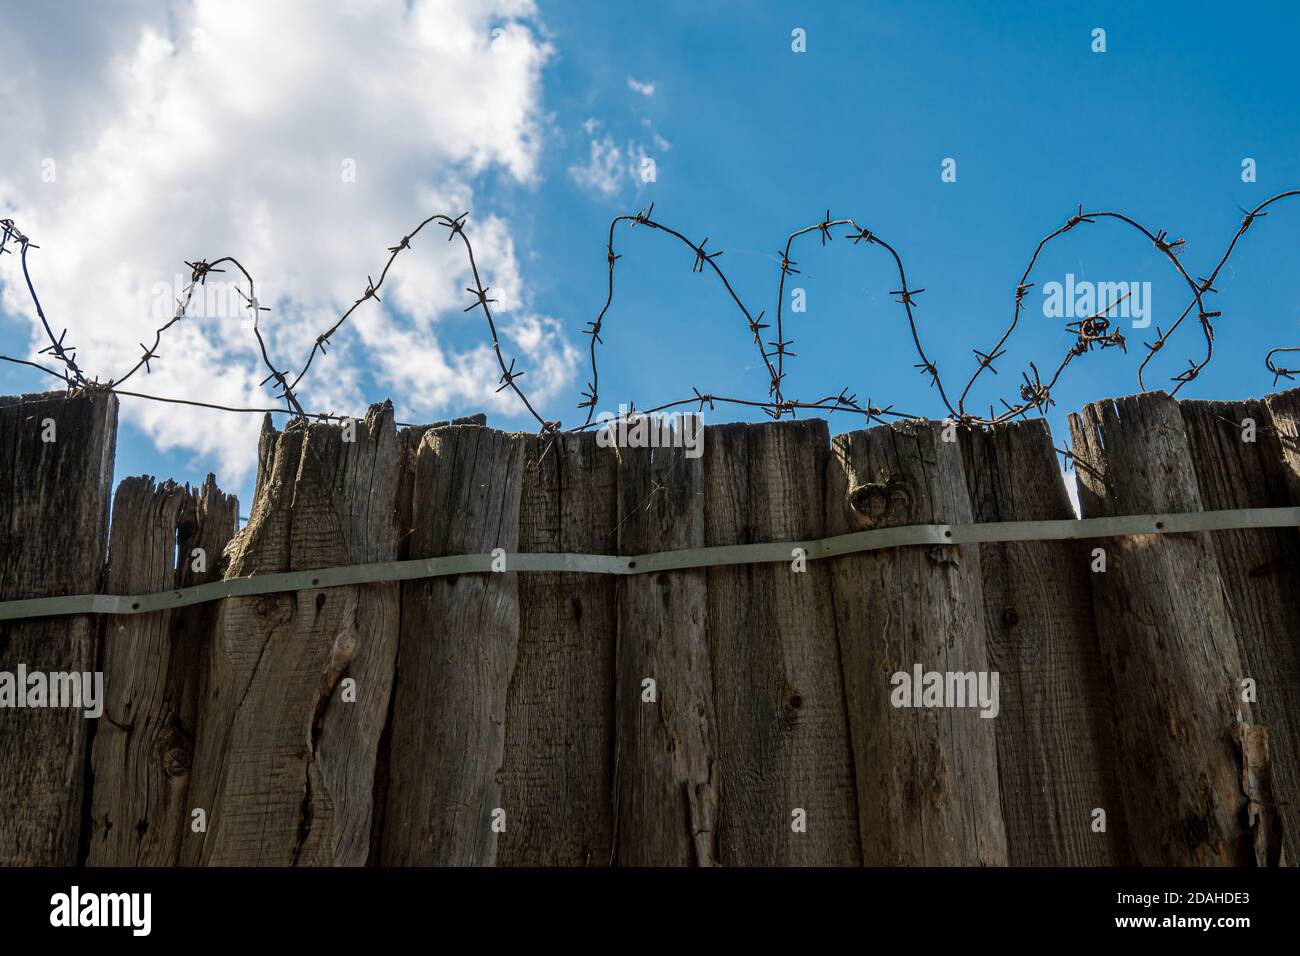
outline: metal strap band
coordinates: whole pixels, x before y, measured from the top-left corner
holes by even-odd
[[[905,546],[1087,539],[1139,534],[1161,534],[1300,526],[1300,507],[1283,507],[1081,519],[903,526],[850,533],[816,540],[721,546],[628,556],[552,553],[504,554],[506,572],[563,572],[629,575],[706,567],[792,561],[798,548],[810,560]],[[473,554],[259,575],[223,580],[193,587],[140,595],[81,595],[0,601],[0,621],[85,613],[128,615],[178,608],[228,598],[341,586],[400,581],[493,571],[493,554]]]

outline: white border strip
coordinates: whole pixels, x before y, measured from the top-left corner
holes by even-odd
[[[1139,534],[1158,534],[1300,526],[1300,506],[1080,519],[903,526],[850,533],[817,540],[722,546],[626,556],[553,553],[506,554],[507,571],[540,571],[632,575],[684,569],[790,561],[795,548],[802,548],[809,560],[903,546],[1084,539]],[[493,555],[475,554],[268,574],[229,579],[183,589],[140,595],[77,595],[0,602],[0,621],[86,613],[129,615],[184,607],[227,598],[330,587],[411,580],[492,571]]]

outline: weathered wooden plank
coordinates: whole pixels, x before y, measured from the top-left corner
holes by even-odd
[[[707,630],[708,612],[705,570],[685,570],[626,578],[620,581],[617,666],[617,742],[615,788],[618,864],[649,866],[713,865],[718,857],[716,825],[721,770],[713,696],[713,678]],[[705,546],[703,459],[687,457],[682,447],[619,449],[620,553],[628,555]]]
[[[718,860],[724,865],[859,864],[861,860],[852,759],[849,749],[839,650],[827,571],[817,561],[796,573],[793,563],[712,568],[707,571],[708,632],[712,653],[722,799],[717,826]],[[707,546],[813,538],[826,534],[824,485],[829,449],[825,420],[706,427],[704,456],[705,534]],[[807,830],[795,832],[801,818]]]
[[[105,675],[105,713],[95,732],[91,759],[93,786],[88,865],[173,865],[178,862],[182,835],[190,817],[187,803],[201,660],[214,632],[215,606],[204,606],[137,616],[117,616],[104,619],[101,665]],[[170,481],[156,485],[151,477],[126,478],[115,493],[104,592],[118,594],[145,593],[220,580],[222,551],[238,529],[238,500],[219,491],[211,474],[199,493]]]
[[[385,584],[303,591],[225,601],[208,666],[207,691],[200,716],[190,804],[207,812],[207,833],[186,833],[182,861],[215,865],[361,865],[368,857],[376,755],[386,715],[395,665],[398,627],[398,586]],[[279,435],[267,424],[258,453],[262,464],[249,523],[231,545],[227,577],[389,560],[395,558],[394,499],[397,477],[396,442],[391,406],[373,406],[365,419],[344,427],[293,422]]]
[[[239,502],[235,496],[220,492],[214,475],[209,474],[201,487],[191,490],[189,506],[177,526],[177,547],[181,561],[177,576],[177,586],[187,587],[222,579],[229,565],[229,547],[239,529]],[[188,738],[191,754],[200,705],[206,694],[207,660],[212,648],[221,611],[221,603],[213,602],[179,609],[173,614],[172,625],[175,637],[170,654],[169,684],[175,696],[173,702],[182,738]],[[202,571],[195,565],[196,549],[202,552],[207,567]]]
[[[166,680],[172,640],[170,610],[131,617],[113,617],[105,619],[101,657],[106,686],[105,714],[94,737],[91,761],[94,784],[88,865],[163,865],[176,862],[190,760],[166,757],[172,725]],[[190,501],[188,488],[168,481],[156,486],[151,476],[123,479],[114,495],[108,566],[105,572],[104,591],[119,594],[147,593],[176,587],[177,526]]]
[[[1268,860],[1300,861],[1300,714],[1300,605],[1293,598],[1300,576],[1300,538],[1295,529],[1275,529],[1219,531],[1209,535],[1244,668],[1243,676],[1255,681],[1253,720],[1267,730],[1270,780],[1278,798],[1276,810],[1281,819],[1281,846],[1273,846],[1256,834],[1256,857]],[[1291,504],[1282,445],[1263,402],[1184,401],[1179,404],[1203,507],[1212,510],[1286,506]]]
[[[562,572],[540,572],[519,575],[520,630],[517,661],[508,691],[501,797],[510,824],[500,838],[496,865],[608,865],[613,852],[614,651],[617,626],[615,580],[608,576]],[[525,451],[520,508],[518,549],[523,552],[616,553],[618,549],[618,458],[613,448],[598,448],[594,434],[567,434],[550,443],[530,438]]]
[[[1011,865],[1109,866],[1124,863],[1128,855],[1119,788],[1114,765],[1114,729],[1106,668],[1101,656],[1093,606],[1087,546],[1082,542],[1009,542],[980,545],[979,561],[982,575],[989,665],[1000,674],[1000,714],[993,723],[998,746],[998,771]],[[974,521],[985,522],[1071,519],[1075,515],[1058,471],[1052,439],[1044,419],[959,431]],[[1094,831],[1094,809],[1107,811],[1105,830]]]
[[[400,429],[397,434],[397,457],[398,479],[396,494],[395,520],[397,527],[397,542],[399,559],[409,558],[409,539],[412,529],[413,487],[416,455],[425,434],[431,429],[452,424],[484,425],[487,421],[484,413],[474,415],[456,419],[450,422],[444,421],[428,424],[407,426]]]
[[[1144,865],[1245,864],[1254,861],[1250,835],[1242,823],[1247,799],[1242,791],[1241,724],[1251,722],[1250,705],[1241,701],[1238,683],[1244,673],[1211,542],[1205,533],[1170,535],[1134,535],[1094,543],[1104,549],[1106,571],[1093,574],[1094,601],[1102,650],[1111,674],[1117,718],[1118,768],[1136,862]],[[1082,516],[1190,512],[1203,506],[1178,404],[1162,393],[1148,393],[1089,405],[1069,417],[1074,449],[1088,466],[1077,470]]]
[[[1291,503],[1300,505],[1300,388],[1273,394],[1267,397],[1264,403],[1268,418],[1268,425],[1281,451],[1283,472],[1287,485]]]
[[[0,397],[0,601],[93,592],[99,586],[106,550],[118,404],[113,395],[91,392],[70,399],[60,393]],[[89,724],[83,707],[15,708],[11,699],[0,713],[0,866],[73,865],[79,862]],[[0,670],[15,679],[20,665],[31,673],[82,673],[96,670],[96,621],[87,615],[0,623]],[[28,690],[10,685],[11,693]]]
[[[431,428],[447,424],[443,422],[433,424],[406,426],[397,431],[397,480],[394,512],[396,555],[400,561],[411,557],[410,544],[413,531],[413,491],[417,453],[424,436]],[[376,765],[371,826],[371,842],[368,865],[379,866],[382,855],[382,842],[387,806],[387,795],[392,754],[391,746],[392,717],[395,694],[390,693],[388,713],[380,739]],[[399,585],[399,616],[400,612],[400,589]]]
[[[994,723],[1004,717],[984,718],[976,700],[964,707],[893,706],[894,675],[903,675],[910,686],[917,665],[923,673],[973,673],[992,692],[986,648],[978,546],[942,546],[933,548],[904,548],[839,558],[831,562],[833,596],[842,647],[857,784],[863,856],[868,865],[1003,865],[1008,859],[1006,834],[998,797],[997,752]],[[972,514],[958,443],[942,440],[943,424],[906,422],[836,436],[827,477],[828,531],[834,533],[907,524],[969,522]]]
[[[398,430],[396,459],[397,475],[394,515],[396,542],[396,555],[400,561],[410,557],[410,541],[413,528],[413,488],[417,453],[424,436],[430,429],[451,424],[486,424],[486,414],[480,413],[468,417],[428,424],[407,426]],[[389,710],[380,739],[376,765],[371,826],[371,844],[368,863],[377,866],[382,855],[382,838],[387,802],[387,794],[391,753],[391,734],[393,697],[390,693]]]
[[[194,699],[194,742],[188,796],[191,820],[182,837],[180,864],[195,867],[205,861],[205,846],[218,791],[223,782],[225,758],[237,710],[248,678],[236,670],[226,649],[226,613],[234,601],[227,599],[216,604],[212,638],[194,651],[199,690]],[[257,449],[257,467],[249,525],[242,529],[246,535],[251,525],[251,512],[261,511],[260,523],[275,522],[278,536],[286,537],[287,519],[286,487],[292,487],[297,464],[292,454],[302,455],[302,434],[296,429],[283,436],[268,415],[264,418]],[[244,547],[238,538],[231,541],[223,556],[224,571],[228,571],[233,552]],[[291,450],[286,458],[277,462],[282,436]]]
[[[508,687],[515,664],[519,634],[518,575],[506,571],[408,582],[402,588],[401,639],[392,718],[387,804],[380,856],[385,865],[481,865],[495,862],[499,827],[502,821],[501,785]],[[517,550],[520,489],[526,439],[478,426],[452,426],[429,429],[418,448],[414,480],[410,555],[416,557]]]

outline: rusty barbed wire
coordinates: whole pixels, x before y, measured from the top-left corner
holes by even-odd
[[[232,412],[285,413],[301,418],[328,421],[350,420],[354,416],[305,411],[297,397],[297,389],[318,354],[325,354],[328,342],[360,305],[372,299],[379,301],[378,294],[398,254],[411,247],[411,240],[432,222],[449,228],[448,241],[459,236],[465,249],[473,279],[475,300],[465,311],[481,306],[484,310],[494,352],[502,373],[502,389],[510,386],[539,424],[543,433],[557,430],[559,423],[545,422],[515,381],[524,373],[514,371],[514,358],[507,367],[500,345],[487,287],[483,285],[471,244],[463,228],[468,212],[456,217],[438,213],[425,219],[389,249],[389,256],[377,281],[368,276],[365,292],[327,329],[318,336],[300,371],[293,375],[273,363],[259,325],[261,313],[271,311],[259,302],[252,273],[237,259],[229,255],[210,262],[204,259],[185,262],[191,271],[190,280],[176,304],[174,315],[155,331],[153,345],[140,344],[143,355],[123,376],[100,382],[97,376],[89,379],[75,362],[75,348],[63,345],[66,330],[56,338],[42,310],[27,263],[28,249],[39,248],[8,219],[0,220],[0,254],[13,251],[6,247],[13,241],[21,248],[21,267],[31,297],[51,345],[40,353],[54,354],[66,367],[62,374],[41,364],[0,354],[0,359],[35,368],[64,381],[70,393],[98,389],[140,398]],[[212,274],[222,274],[226,264],[236,270],[247,284],[247,292],[237,289],[252,317],[252,327],[263,363],[270,373],[258,386],[274,382],[287,408],[244,408],[123,390],[120,386],[143,368],[149,375],[152,362],[162,357],[157,350],[165,333],[186,317],[196,289]]]
[[[760,409],[774,420],[804,411],[847,412],[863,416],[868,422],[922,417],[861,401],[846,388],[809,402],[785,396],[786,360],[797,356],[785,334],[784,300],[787,277],[800,272],[792,255],[796,241],[816,233],[822,247],[836,238],[831,229],[848,227],[841,238],[885,249],[896,268],[900,288],[889,292],[902,307],[918,360],[914,365],[936,391],[950,420],[967,427],[994,425],[1035,412],[1043,414],[1055,403],[1051,393],[1069,366],[1079,356],[1114,347],[1127,352],[1127,341],[1106,315],[1128,297],[1127,293],[1090,315],[1063,326],[1075,338],[1046,379],[1032,360],[1022,372],[1017,403],[1000,399],[1004,410],[981,417],[965,411],[971,390],[985,370],[999,375],[994,363],[1006,354],[1005,346],[1020,323],[1033,269],[1048,244],[1079,226],[1109,219],[1135,230],[1158,248],[1190,290],[1191,300],[1166,331],[1159,326],[1138,369],[1139,388],[1146,390],[1144,370],[1195,309],[1205,343],[1204,355],[1171,378],[1171,396],[1199,375],[1213,358],[1214,321],[1222,312],[1206,309],[1204,296],[1218,291],[1213,284],[1247,230],[1273,203],[1300,194],[1294,189],[1271,197],[1248,212],[1210,275],[1193,280],[1180,261],[1184,239],[1169,239],[1166,230],[1153,231],[1122,212],[1077,209],[1064,224],[1040,239],[1015,289],[1012,317],[999,339],[988,350],[972,349],[977,365],[953,404],[937,366],[924,350],[914,311],[923,289],[910,286],[900,253],[881,236],[850,218],[832,218],[829,208],[819,221],[790,233],[780,254],[774,339],[764,339],[766,310],[752,313],[717,262],[724,250],[707,250],[708,237],[697,244],[681,232],[653,218],[654,203],[635,214],[616,216],[610,223],[607,241],[607,297],[595,320],[587,322],[591,375],[577,409],[587,409],[585,420],[570,432],[691,405],[713,408],[720,403]],[[39,248],[8,219],[0,220],[0,255],[18,246],[23,279],[49,344],[39,352],[62,364],[62,372],[28,359],[0,355],[0,359],[34,368],[62,380],[70,393],[99,388],[123,395],[234,412],[282,413],[305,419],[345,421],[354,416],[305,411],[296,394],[318,354],[326,354],[328,343],[362,304],[375,300],[398,256],[427,225],[436,224],[448,229],[448,240],[461,239],[472,277],[471,302],[463,311],[482,308],[500,373],[498,392],[510,388],[547,437],[561,433],[562,422],[544,420],[517,381],[526,373],[502,352],[489,286],[484,286],[465,226],[468,212],[455,217],[440,213],[427,217],[392,246],[377,281],[368,275],[365,290],[315,341],[300,370],[294,373],[273,363],[260,327],[261,313],[271,310],[258,302],[254,276],[235,257],[188,261],[190,281],[177,301],[173,316],[156,330],[152,346],[139,343],[143,354],[123,376],[103,381],[88,375],[77,362],[75,346],[66,343],[67,329],[56,336],[42,308],[27,264],[28,251]],[[598,345],[604,345],[600,332],[613,304],[615,263],[623,257],[615,251],[615,231],[621,223],[657,231],[677,240],[693,252],[692,273],[713,272],[743,317],[770,380],[767,400],[719,395],[692,387],[692,395],[637,411],[633,402],[619,418],[594,420],[599,399]],[[274,383],[282,408],[244,408],[123,390],[121,385],[162,358],[158,349],[166,332],[186,317],[196,289],[211,275],[225,272],[224,265],[238,272],[248,290],[236,289],[250,312],[261,359],[269,373],[259,386]],[[1300,370],[1275,364],[1273,355],[1300,351],[1300,346],[1274,348],[1264,360],[1275,381],[1293,378]]]
[[[1274,354],[1300,352],[1300,347],[1279,347],[1271,350],[1267,353],[1265,361],[1268,369],[1274,373],[1273,385],[1275,386],[1280,379],[1292,380],[1300,369],[1275,365],[1273,358]]]
[[[1107,314],[1127,298],[1127,293],[1089,316],[1067,323],[1064,329],[1076,338],[1046,380],[1033,361],[1022,373],[1018,404],[1001,400],[1004,410],[981,417],[966,412],[966,399],[984,370],[999,374],[993,363],[1005,354],[1004,347],[1019,323],[1033,270],[1047,244],[1078,226],[1102,219],[1113,220],[1139,232],[1164,255],[1191,292],[1192,300],[1166,331],[1157,325],[1155,342],[1145,344],[1148,351],[1138,369],[1139,387],[1145,392],[1144,370],[1196,307],[1205,342],[1205,355],[1199,362],[1189,357],[1188,367],[1172,377],[1171,396],[1199,375],[1213,357],[1214,320],[1222,313],[1205,309],[1204,295],[1218,291],[1212,285],[1244,232],[1269,204],[1300,193],[1296,189],[1273,196],[1249,212],[1210,276],[1194,281],[1178,259],[1186,243],[1163,230],[1153,231],[1123,213],[1103,210],[1085,211],[1081,204],[1062,226],[1041,239],[1016,287],[1011,323],[988,351],[973,349],[977,364],[954,406],[945,388],[936,363],[929,358],[921,342],[914,311],[917,296],[926,290],[910,287],[900,253],[879,235],[850,218],[833,219],[828,209],[820,221],[792,232],[779,256],[780,275],[777,294],[775,339],[764,342],[761,332],[771,326],[762,322],[765,312],[752,315],[715,260],[723,251],[705,252],[706,239],[697,245],[680,232],[652,218],[653,204],[634,215],[620,216],[611,221],[607,240],[608,292],[604,306],[585,331],[591,338],[591,376],[579,407],[589,409],[583,428],[590,426],[599,397],[597,351],[601,330],[613,300],[615,263],[623,257],[615,251],[614,236],[619,223],[647,227],[672,235],[695,253],[691,271],[702,273],[705,263],[712,269],[743,316],[769,376],[769,401],[744,401],[702,393],[693,387],[694,396],[646,409],[644,415],[687,404],[723,401],[758,407],[775,419],[802,409],[855,412],[875,421],[887,416],[914,418],[919,416],[859,404],[846,390],[812,403],[790,400],[784,397],[785,363],[794,340],[784,337],[785,278],[800,271],[790,253],[796,240],[816,232],[823,247],[835,238],[831,227],[849,226],[852,230],[841,238],[880,246],[890,254],[898,273],[900,288],[890,292],[903,307],[919,362],[913,363],[937,392],[951,420],[969,427],[993,425],[1037,411],[1042,415],[1054,402],[1051,392],[1074,359],[1096,350],[1117,347],[1127,353],[1127,341],[1120,330],[1112,329]],[[1270,370],[1287,377],[1299,370],[1279,369],[1267,360]]]

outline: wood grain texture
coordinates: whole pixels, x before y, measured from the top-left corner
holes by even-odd
[[[406,582],[402,590],[401,640],[391,728],[387,804],[380,859],[387,865],[489,865],[495,862],[499,834],[493,830],[493,812],[503,808],[501,788],[508,686],[515,666],[519,636],[518,574],[506,571]],[[413,485],[411,558],[517,550],[521,483],[526,439],[479,426],[455,425],[427,430],[418,448]]]
[[[1269,427],[1280,451],[1282,468],[1291,504],[1300,505],[1300,389],[1291,389],[1267,397],[1264,401]]]
[[[431,428],[447,424],[443,423],[407,426],[398,430],[396,459],[397,481],[394,513],[396,557],[400,560],[409,560],[413,528],[414,481],[417,455],[424,436]],[[382,858],[382,843],[387,807],[387,796],[391,763],[392,714],[396,695],[390,692],[388,711],[379,743],[373,792],[373,808],[368,866],[379,866]],[[399,619],[400,615],[400,587],[399,583]]]
[[[618,721],[615,785],[618,864],[654,866],[713,865],[717,860],[717,815],[721,769],[713,694],[713,677],[708,636],[707,575],[702,568],[622,578],[619,597],[616,712]],[[687,458],[683,448],[620,449],[620,553],[631,555],[705,546],[704,468],[702,458]]]
[[[1020,866],[1109,866],[1127,862],[1128,848],[1114,759],[1114,725],[1108,678],[1100,650],[1092,599],[1088,546],[1083,542],[1004,542],[979,546],[990,666],[1000,674],[1001,712],[993,722],[998,746],[998,769],[1010,864]],[[1046,420],[1033,420],[959,432],[974,521],[987,522],[1072,519],[1075,514],[1056,466],[1056,455]],[[1093,809],[1106,810],[1106,831],[1093,832]]]
[[[520,618],[518,657],[508,690],[501,792],[510,823],[499,839],[497,865],[605,866],[613,854],[614,652],[617,625],[615,580],[609,576],[560,572],[541,572],[518,575]],[[550,444],[534,438],[527,442],[522,478],[518,550],[531,553],[618,553],[618,459],[614,449],[597,447],[595,434],[568,434]]]
[[[442,421],[429,424],[406,426],[397,431],[397,469],[398,473],[394,515],[396,525],[398,557],[403,560],[410,557],[410,537],[412,530],[413,487],[416,455],[425,434],[431,429],[451,424],[485,425],[487,416],[480,413],[449,421]]]
[[[93,785],[88,865],[160,866],[178,863],[182,837],[189,815],[187,803],[200,677],[199,665],[214,635],[215,607],[199,606],[189,609],[104,618],[101,660],[106,692],[105,711],[94,736],[91,762]],[[200,492],[167,480],[158,486],[150,476],[124,479],[115,493],[105,592],[119,594],[154,592],[221,579],[223,550],[238,529],[238,500],[219,491],[211,474]],[[204,548],[204,571],[195,572],[193,549]]]
[[[1168,535],[1135,535],[1092,542],[1105,550],[1106,570],[1093,576],[1094,601],[1101,644],[1115,690],[1119,771],[1136,862],[1145,865],[1244,865],[1254,860],[1250,834],[1245,830],[1239,723],[1251,723],[1250,705],[1240,702],[1238,683],[1244,673],[1212,545],[1207,533]],[[1070,418],[1074,449],[1091,467],[1077,471],[1083,517],[1202,511],[1202,501],[1178,404],[1161,392],[1090,404]]]
[[[99,588],[106,550],[118,406],[116,396],[88,392],[70,400],[61,393],[0,397],[0,601],[94,592]],[[0,866],[64,866],[79,863],[86,761],[91,722],[80,708],[17,709],[4,707],[0,717]],[[29,672],[93,672],[96,668],[96,620],[86,614],[0,623],[0,671],[14,674],[21,663]],[[54,422],[53,442],[42,441],[46,420]]]
[[[639,576],[502,572],[231,599],[151,615],[0,622],[0,670],[105,671],[105,713],[97,723],[70,709],[0,709],[0,864],[331,865],[1239,864],[1293,863],[1300,826],[1300,606],[1290,596],[1300,575],[1300,533],[1284,528],[1097,540],[899,548],[820,561],[740,565]],[[96,394],[0,399],[0,598],[164,590],[228,576],[488,551],[626,553],[801,539],[908,523],[1066,519],[1071,513],[1044,424],[1004,425],[944,441],[940,423],[907,423],[829,438],[822,420],[707,428],[702,461],[672,449],[600,449],[593,434],[562,435],[553,445],[467,423],[394,430],[391,408],[377,405],[348,442],[337,425],[264,426],[250,525],[237,533],[238,504],[210,479],[198,490],[138,477],[121,483],[107,529],[117,400]],[[1300,504],[1300,390],[1246,403],[1176,402],[1157,394],[1092,404],[1071,420],[1084,516]],[[973,708],[894,708],[890,676],[924,670],[999,674],[999,716],[986,720]],[[57,442],[40,442],[42,419],[56,420]],[[1107,810],[1107,832],[1091,832],[1093,808]],[[192,548],[206,549],[206,572],[190,569]],[[1257,681],[1257,701],[1240,697],[1244,677]],[[207,812],[207,832],[192,831],[193,809]],[[1256,420],[1255,442],[1242,442],[1242,419]],[[1089,569],[1100,546],[1107,570]]]
[[[1212,536],[1246,675],[1256,680],[1255,720],[1268,730],[1269,780],[1278,793],[1300,793],[1300,640],[1300,607],[1294,599],[1296,585],[1300,583],[1300,537],[1293,528],[1272,528],[1267,531],[1225,531]],[[1300,506],[1300,455],[1296,443],[1296,421],[1300,416],[1300,394],[1293,390],[1272,396],[1264,402],[1184,402],[1180,404],[1205,508]],[[1294,866],[1300,859],[1300,800],[1277,800],[1281,844],[1275,853],[1265,853]]]
[[[997,751],[993,718],[981,717],[979,707],[895,707],[890,703],[892,674],[911,674],[918,663],[923,671],[988,673],[979,547],[967,545],[894,549],[831,560],[832,590],[842,648],[857,783],[863,858],[868,865],[1006,865],[1007,839],[999,801]],[[830,533],[912,524],[970,522],[971,510],[961,453],[956,443],[941,440],[942,424],[906,422],[836,436],[827,481],[826,506]]]
[[[387,584],[321,589],[225,601],[207,668],[206,694],[200,714],[190,804],[208,811],[207,833],[186,832],[182,862],[215,865],[362,865],[369,853],[376,752],[387,712],[395,664],[398,628],[398,586]],[[354,424],[354,441],[346,441],[344,427],[292,422],[282,434],[265,425],[259,452],[261,464],[250,520],[231,545],[227,577],[389,560],[395,557],[394,518],[397,460],[391,405],[384,404]],[[344,679],[355,681],[355,702],[344,700]]]
[[[838,640],[827,569],[812,561],[804,572],[793,572],[791,563],[712,568],[707,571],[708,629],[712,655],[722,800],[718,814],[718,861],[724,865],[859,865],[861,860],[852,756],[849,749]],[[704,446],[705,537],[707,546],[823,537],[826,532],[824,486],[829,449],[825,420],[708,426]],[[794,832],[795,810],[806,813],[806,832]]]

